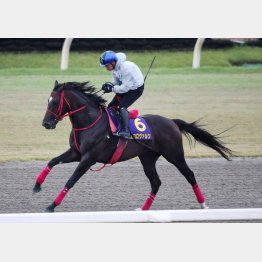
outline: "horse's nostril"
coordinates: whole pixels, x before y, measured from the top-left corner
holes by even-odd
[[[45,122],[43,122],[42,125],[44,127],[47,129],[50,129],[51,127],[51,125],[49,123]]]

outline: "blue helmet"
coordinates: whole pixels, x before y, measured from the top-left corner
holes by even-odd
[[[113,62],[116,62],[117,61],[117,57],[115,53],[116,52],[110,51],[105,51],[105,52],[101,54],[100,59],[100,66],[103,67],[104,67],[109,64]]]

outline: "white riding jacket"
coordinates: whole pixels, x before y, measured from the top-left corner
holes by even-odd
[[[144,83],[144,78],[142,73],[138,66],[134,63],[129,61],[126,61],[126,55],[123,53],[116,53],[117,58],[117,62],[115,68],[112,72],[112,82],[114,85],[112,92],[113,91],[116,93],[125,93],[129,91],[130,90],[134,90],[143,85]]]

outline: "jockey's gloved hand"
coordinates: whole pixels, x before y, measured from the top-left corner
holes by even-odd
[[[111,82],[107,82],[102,85],[102,90],[106,93],[112,92],[114,86]]]

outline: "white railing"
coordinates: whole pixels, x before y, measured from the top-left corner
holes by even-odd
[[[203,44],[205,40],[205,38],[198,38],[195,45],[193,55],[193,63],[192,67],[195,69],[199,68],[200,67],[201,57],[201,52]]]
[[[200,210],[202,209],[190,210],[168,210],[134,211],[116,211],[94,212],[67,212],[45,213],[31,213],[9,214],[0,214],[0,223],[108,223],[153,222],[185,222],[218,221],[255,221],[262,220],[262,208],[248,208],[244,209],[208,209]]]
[[[69,56],[71,44],[73,40],[73,38],[65,38],[62,49],[61,59],[61,63],[60,68],[62,70],[66,70],[68,69],[69,61]]]
[[[61,56],[61,62],[60,69],[63,70],[67,70],[69,65],[69,59],[70,49],[72,42],[74,38],[65,38],[62,49]],[[198,38],[195,45],[193,55],[193,63],[192,67],[195,69],[199,68],[200,66],[201,56],[201,52],[203,44],[205,40],[205,38]]]

